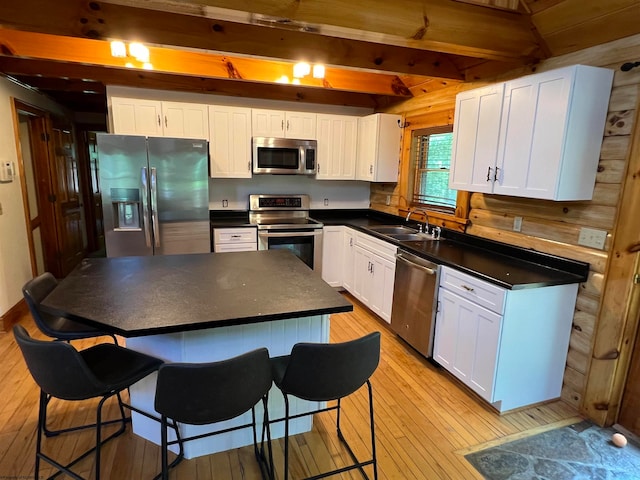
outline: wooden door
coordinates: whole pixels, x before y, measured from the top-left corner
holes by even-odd
[[[103,126],[95,126],[83,125],[76,127],[78,146],[80,189],[84,205],[85,225],[87,237],[87,252],[95,256],[104,255],[105,243],[101,192],[99,180],[99,165],[96,132],[105,130]]]
[[[635,345],[635,349],[632,357],[630,369],[628,373],[626,384],[623,394],[619,417],[617,423],[626,429],[635,434],[640,436],[640,327],[636,333]]]
[[[58,249],[59,263],[62,276],[66,276],[80,261],[84,256],[84,228],[79,186],[79,172],[74,140],[72,126],[60,119],[55,119],[52,123],[49,149],[51,153],[51,192],[55,213],[58,238]]]

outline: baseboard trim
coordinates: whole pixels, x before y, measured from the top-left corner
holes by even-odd
[[[22,316],[27,315],[29,312],[28,307],[24,299],[21,299],[20,301],[7,311],[4,315],[0,316],[2,323],[2,328],[4,332],[9,332],[16,323],[20,320]]]

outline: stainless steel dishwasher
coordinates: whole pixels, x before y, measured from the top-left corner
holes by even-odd
[[[420,353],[428,358],[432,357],[435,317],[437,309],[437,292],[439,281],[440,266],[403,250],[399,250],[396,256],[396,268],[391,320],[391,327],[397,334]]]

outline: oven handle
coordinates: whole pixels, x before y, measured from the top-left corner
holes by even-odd
[[[304,231],[293,231],[283,232],[281,231],[276,233],[269,231],[258,231],[258,237],[283,237],[304,236],[308,236],[321,235],[323,230],[317,229],[320,231],[310,231],[312,232]]]

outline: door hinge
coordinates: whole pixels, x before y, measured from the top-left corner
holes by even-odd
[[[638,274],[636,273],[633,278],[633,284],[640,284],[640,274]]]

